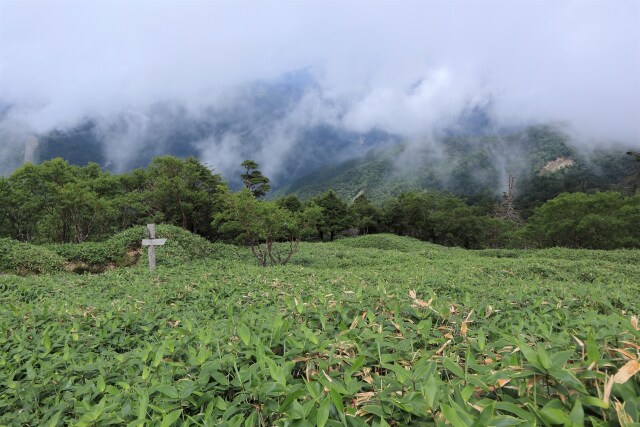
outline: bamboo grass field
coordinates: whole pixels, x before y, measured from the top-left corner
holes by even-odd
[[[91,425],[384,426],[634,425],[640,409],[638,308],[640,304],[640,251],[588,251],[565,249],[471,251],[444,247],[392,235],[371,235],[325,243],[304,243],[288,266],[258,267],[247,248],[203,242],[171,227],[159,227],[160,233],[178,236],[158,250],[158,270],[148,273],[143,261],[128,267],[113,267],[100,274],[60,272],[0,276],[2,303],[0,318],[0,425]],[[199,246],[200,259],[187,252]]]

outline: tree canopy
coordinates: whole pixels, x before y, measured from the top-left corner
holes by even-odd
[[[265,177],[259,169],[259,164],[252,160],[245,160],[241,165],[246,171],[240,175],[245,188],[251,191],[255,198],[263,197],[269,191],[271,187],[269,183],[270,182],[269,178]]]

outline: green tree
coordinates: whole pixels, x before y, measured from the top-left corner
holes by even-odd
[[[302,203],[299,198],[295,195],[289,195],[276,200],[276,202],[279,206],[292,212],[300,212],[303,208]]]
[[[562,246],[578,248],[607,249],[636,246],[640,243],[636,238],[637,234],[637,223],[632,222],[637,219],[638,199],[630,197],[626,198],[615,192],[599,192],[594,194],[578,193],[565,193],[548,201],[543,205],[536,209],[527,226],[528,237],[540,246],[546,247],[553,246]]]
[[[221,198],[224,186],[222,179],[218,174],[214,174],[195,158],[191,157],[184,160],[170,156],[154,158],[147,169],[146,178],[146,190],[144,194],[144,200],[150,208],[148,213],[150,218],[156,222],[162,222],[180,226],[194,233],[198,233],[208,237],[212,236],[211,222],[212,216],[223,208]]]
[[[400,194],[397,198],[389,202],[386,206],[384,216],[387,226],[393,230],[396,234],[408,236],[425,240],[429,240],[433,238],[433,233],[428,222],[428,207],[424,195],[418,192],[406,192]]]
[[[336,234],[350,227],[352,223],[348,210],[347,204],[339,198],[333,190],[329,190],[313,200],[317,206],[321,207],[323,211],[322,219],[317,228],[319,238],[323,241],[325,233],[330,234],[330,239],[332,242]]]
[[[240,165],[245,168],[245,172],[240,175],[245,188],[250,190],[255,197],[258,198],[265,195],[270,189],[269,178],[265,177],[259,169],[259,164],[252,160],[246,160]]]
[[[400,194],[396,200],[392,200],[386,207],[384,216],[387,226],[398,234],[406,235],[444,245],[471,248],[482,247],[484,238],[484,217],[462,200],[454,196],[436,191],[426,192],[408,192]]]
[[[234,233],[239,232],[239,238],[247,243],[256,259],[261,266],[286,264],[298,250],[301,238],[315,228],[321,216],[321,209],[316,206],[312,206],[301,212],[294,213],[279,206],[274,202],[257,200],[249,189],[244,189],[236,193],[227,193],[224,198],[226,209],[215,217],[214,225],[219,227],[222,233]]]
[[[379,231],[382,214],[379,209],[372,205],[365,195],[361,195],[357,197],[349,208],[350,213],[359,234],[366,234]]]
[[[80,243],[88,239],[108,236],[114,225],[115,212],[107,199],[100,198],[97,193],[91,190],[87,182],[72,182],[62,187],[59,194],[59,203],[57,207],[58,215],[66,229],[65,234],[68,242]]]
[[[0,211],[0,237],[8,237],[10,234],[10,228],[9,213],[7,207],[12,203],[11,198],[12,200],[11,188],[7,179],[1,176],[0,177],[0,204],[3,208]]]
[[[22,241],[53,241],[62,242],[67,241],[63,229],[54,230],[44,226],[43,219],[47,217],[55,217],[59,198],[60,187],[73,180],[73,174],[71,168],[67,162],[61,159],[54,159],[36,166],[28,163],[15,170],[7,179],[9,203],[3,207],[9,219],[12,238]]]

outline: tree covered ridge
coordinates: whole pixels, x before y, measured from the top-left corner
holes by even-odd
[[[578,150],[574,144],[579,144],[555,125],[536,125],[524,129],[481,135],[442,135],[421,143],[408,142],[370,150],[366,155],[316,171],[283,187],[276,194],[295,194],[304,199],[313,197],[332,187],[341,197],[352,198],[362,189],[371,200],[381,201],[396,197],[402,192],[430,188],[446,191],[465,198],[474,204],[491,203],[500,192],[506,190],[510,175],[515,178],[515,202],[526,217],[540,204],[565,192],[585,192],[598,190],[631,191],[636,170],[634,159],[625,153],[626,148],[600,148],[592,150]],[[570,166],[546,172],[544,167],[560,160],[566,160]]]
[[[254,249],[265,250],[258,258],[264,265],[286,262],[296,250],[300,240],[332,240],[337,236],[390,232],[443,245],[470,248],[550,247],[559,246],[596,249],[640,248],[640,195],[633,196],[613,191],[563,193],[531,209],[523,223],[501,218],[495,211],[500,200],[465,200],[451,193],[434,190],[408,191],[387,199],[382,205],[372,202],[364,193],[352,200],[344,200],[332,189],[304,201],[293,195],[265,201],[257,199],[267,187],[250,188],[232,193],[222,178],[193,157],[183,159],[167,156],[155,158],[148,167],[121,174],[112,174],[91,163],[83,167],[70,165],[62,159],[54,159],[37,165],[25,164],[6,178],[0,178],[0,236],[30,243],[76,243],[105,240],[116,233],[151,222],[175,225],[211,240],[253,244]],[[268,184],[268,179],[260,174],[258,163],[252,162],[245,173],[260,177],[258,184]],[[272,251],[281,242],[289,242],[288,252],[277,253]]]

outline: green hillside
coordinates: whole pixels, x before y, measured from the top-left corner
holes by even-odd
[[[277,426],[578,425],[629,425],[640,414],[640,377],[636,372],[640,343],[638,324],[640,257],[638,250],[596,251],[562,249],[470,251],[444,247],[392,235],[373,235],[327,243],[301,243],[299,252],[287,266],[259,268],[246,248],[213,244],[176,232],[158,253],[159,267],[152,275],[142,265],[112,269],[100,274],[75,274],[67,272],[22,276],[0,273],[0,425],[174,425]],[[66,249],[58,249],[59,257],[70,256]]]
[[[305,200],[332,188],[344,199],[353,199],[362,189],[369,199],[380,203],[404,191],[428,188],[446,190],[475,202],[498,198],[506,189],[509,174],[515,177],[517,202],[525,209],[550,199],[563,192],[619,189],[630,187],[628,179],[636,172],[633,159],[625,154],[626,149],[612,148],[587,154],[574,148],[569,137],[555,126],[533,126],[524,130],[501,135],[469,136],[445,136],[430,142],[410,142],[385,148],[371,150],[365,156],[322,169],[284,186],[273,197],[294,193]],[[553,166],[556,160],[561,164]]]

